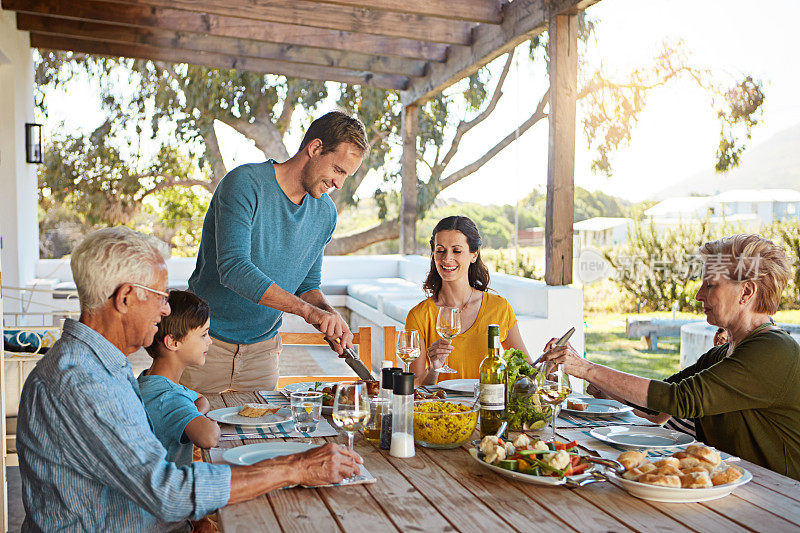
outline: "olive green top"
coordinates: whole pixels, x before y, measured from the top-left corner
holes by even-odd
[[[783,330],[766,330],[745,338],[729,357],[725,357],[729,344],[715,347],[700,357],[696,363],[671,377],[672,383],[654,380],[650,382],[648,393],[648,407],[681,418],[696,418],[697,439],[726,452],[800,481],[800,345]]]

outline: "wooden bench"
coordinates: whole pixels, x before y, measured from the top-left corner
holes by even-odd
[[[654,351],[658,349],[658,337],[680,337],[680,327],[686,324],[699,321],[690,319],[665,319],[653,318],[641,319],[628,317],[626,320],[626,334],[627,338],[642,338],[647,342],[649,350]]]

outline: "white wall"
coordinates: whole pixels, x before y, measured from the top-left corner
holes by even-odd
[[[13,12],[0,10],[0,192],[0,234],[2,241],[3,285],[22,286],[27,281],[35,277],[35,269],[38,256],[37,184],[36,165],[25,163],[25,122],[34,122],[33,87],[33,65],[28,33],[16,30],[16,18]],[[12,302],[6,302],[6,311],[13,311]]]

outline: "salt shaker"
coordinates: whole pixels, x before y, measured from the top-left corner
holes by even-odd
[[[415,456],[413,431],[414,401],[413,397],[414,387],[414,374],[409,371],[394,375],[392,407],[392,432],[390,450],[390,455],[400,458],[408,458]]]

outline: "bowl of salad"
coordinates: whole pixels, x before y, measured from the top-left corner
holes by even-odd
[[[476,427],[478,416],[478,406],[473,402],[453,400],[444,401],[438,400],[420,400],[414,402],[414,438],[416,443],[429,448],[447,449],[456,448],[469,441]]]
[[[577,442],[564,443],[556,441],[547,442],[531,439],[526,434],[521,434],[512,441],[506,441],[494,436],[485,436],[477,447],[470,449],[470,453],[480,464],[504,476],[526,482],[547,485],[564,485],[570,477],[581,475],[592,469],[594,465],[578,454]]]

